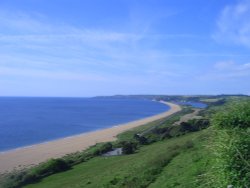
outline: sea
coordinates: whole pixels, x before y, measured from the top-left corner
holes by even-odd
[[[107,128],[132,121],[155,115],[166,111],[170,109],[170,107],[164,104],[155,101],[139,99],[117,98],[70,98],[24,97],[0,97],[0,152],[4,152],[9,150],[54,140],[79,134]]]

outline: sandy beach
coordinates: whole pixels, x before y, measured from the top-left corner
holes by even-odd
[[[14,170],[12,169],[19,168],[28,167],[32,165],[38,164],[41,162],[45,161],[50,158],[57,158],[73,152],[81,151],[97,143],[110,141],[114,141],[117,135],[125,131],[133,128],[168,116],[181,110],[180,106],[175,104],[161,101],[161,102],[166,104],[170,106],[170,110],[163,113],[142,119],[135,121],[119,125],[109,128],[82,134],[53,141],[34,145],[13,150],[8,151],[0,154],[0,173],[5,173],[3,172]]]

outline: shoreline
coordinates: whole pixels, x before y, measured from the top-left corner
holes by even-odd
[[[159,102],[166,105],[170,107],[170,109],[168,111],[162,112],[158,114],[153,115],[146,117],[141,118],[136,120],[131,121],[119,124],[111,125],[110,127],[102,128],[94,130],[88,131],[89,132],[78,133],[68,136],[61,137],[49,140],[36,143],[30,144],[31,145],[22,146],[15,148],[4,150],[5,151],[0,151],[0,155],[3,154],[20,150],[27,148],[33,147],[38,145],[50,143],[50,142],[54,142],[60,140],[66,139],[78,136],[83,136],[83,135],[99,131],[111,128],[113,128],[127,124],[140,120],[142,120],[153,117],[166,112],[170,111],[171,109],[170,105],[168,103],[167,105],[165,101],[153,101],[155,102]],[[0,171],[1,173],[1,168]],[[177,105],[179,105],[178,103]]]
[[[0,173],[8,172],[16,169],[20,169],[38,164],[47,160],[51,158],[56,158],[61,157],[67,154],[76,152],[84,150],[91,146],[95,145],[96,143],[112,141],[116,140],[117,135],[128,130],[145,124],[154,121],[171,115],[181,110],[181,108],[179,105],[167,102],[161,101],[159,102],[166,104],[171,108],[168,111],[152,116],[130,122],[116,125],[112,127],[89,132],[70,136],[54,140],[41,143],[0,152]]]

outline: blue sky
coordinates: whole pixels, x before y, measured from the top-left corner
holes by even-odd
[[[199,0],[99,0],[0,0],[0,96],[81,96],[79,97],[102,95],[129,94],[250,94],[250,0],[211,0],[207,1]]]

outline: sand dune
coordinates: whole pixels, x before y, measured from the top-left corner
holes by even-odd
[[[26,167],[37,164],[41,162],[45,161],[50,158],[55,158],[63,156],[67,154],[83,150],[97,143],[102,142],[111,141],[115,140],[117,135],[125,131],[138,126],[145,124],[170,115],[181,110],[181,107],[175,104],[161,101],[171,107],[169,111],[143,119],[119,125],[109,128],[84,134],[80,134],[76,136],[69,137],[49,142],[34,145],[27,147],[22,148],[8,151],[0,154],[0,173],[4,173],[4,172],[13,170],[15,168],[21,168]]]

